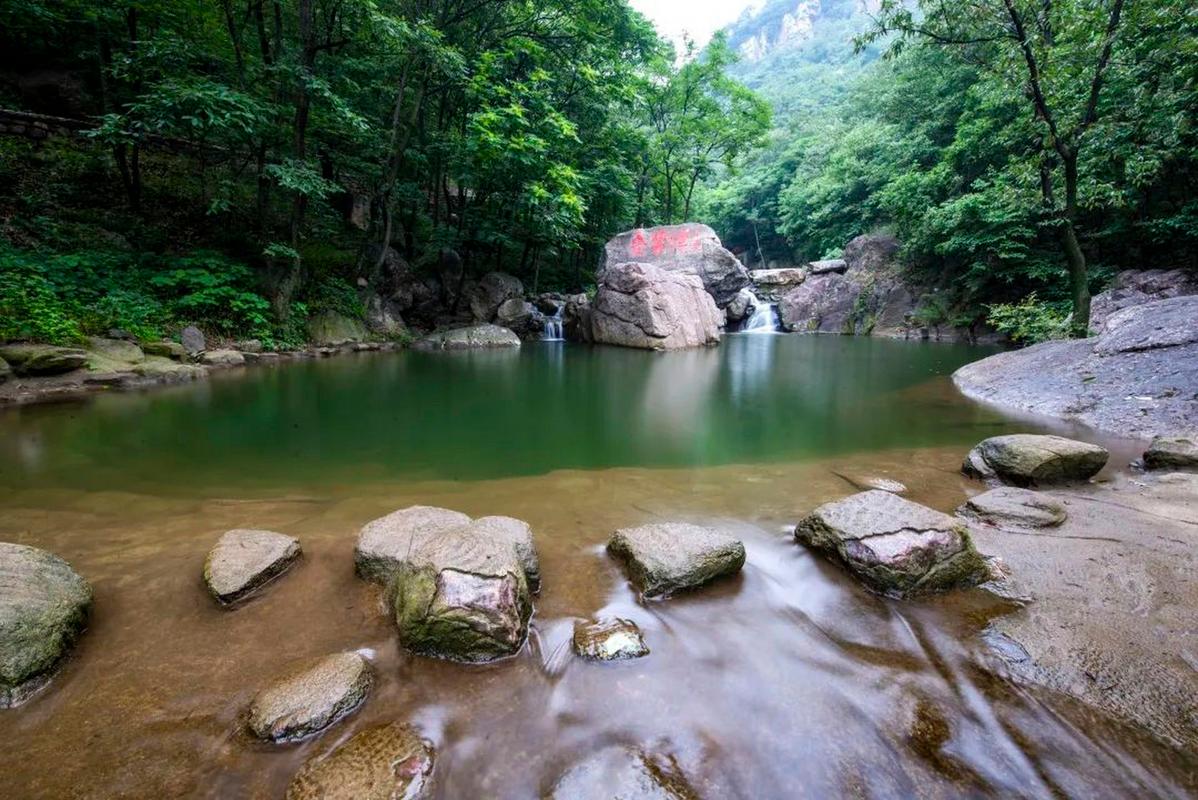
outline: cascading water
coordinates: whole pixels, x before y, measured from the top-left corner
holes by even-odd
[[[564,305],[558,306],[553,316],[545,318],[542,337],[543,341],[557,342],[564,341],[563,328],[563,319]]]
[[[781,331],[780,318],[776,304],[767,304],[755,298],[752,315],[742,324],[740,332],[751,334],[773,334]]]

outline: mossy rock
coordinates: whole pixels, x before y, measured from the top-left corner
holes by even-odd
[[[44,376],[61,374],[88,366],[88,354],[84,350],[40,344],[8,344],[0,346],[0,358],[5,359],[17,376]]]

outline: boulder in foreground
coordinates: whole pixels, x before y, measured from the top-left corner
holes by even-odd
[[[295,538],[271,531],[244,529],[234,529],[223,534],[206,558],[203,575],[205,583],[212,595],[223,604],[236,603],[287,570],[301,555],[300,543]]]
[[[248,724],[254,735],[261,739],[278,742],[302,739],[323,730],[356,710],[366,698],[374,679],[369,663],[357,653],[345,652],[331,655],[303,665],[258,693],[251,702],[248,714]]]
[[[595,342],[643,349],[668,350],[719,344],[724,318],[697,276],[678,272],[668,272],[649,264],[630,262],[609,266],[602,274],[591,316],[592,335]]]
[[[1067,518],[1067,512],[1062,503],[1047,495],[1015,487],[999,487],[969,499],[958,511],[962,516],[997,527],[1040,528],[1060,526]]]
[[[365,578],[389,585],[394,592],[393,602],[401,643],[412,652],[459,661],[483,662],[515,654],[524,643],[532,610],[531,593],[539,583],[539,566],[530,528],[520,520],[494,516],[472,520],[466,515],[445,509],[418,506],[405,509],[369,523],[360,533],[355,555],[357,572]]]
[[[389,723],[368,728],[358,733],[330,753],[310,759],[293,779],[286,792],[286,800],[421,800],[430,796],[430,787],[435,755],[433,748],[409,724]]]
[[[699,278],[704,288],[720,309],[728,307],[740,290],[749,286],[751,281],[748,272],[735,255],[725,249],[713,229],[697,222],[643,229],[634,229],[615,236],[606,244],[598,276],[601,284],[606,271],[618,265],[633,262],[652,265],[665,272],[689,275]]]
[[[1143,458],[1145,466],[1151,470],[1174,469],[1193,469],[1198,468],[1198,435],[1192,436],[1178,436],[1156,437],[1144,454]]]
[[[968,455],[961,469],[967,475],[981,479],[994,479],[1019,486],[1046,485],[1086,481],[1102,470],[1109,457],[1109,452],[1103,447],[1057,436],[1022,434],[991,437],[978,444]]]
[[[614,745],[603,748],[567,770],[556,782],[548,797],[553,800],[696,800],[700,797],[683,775],[672,757],[652,755],[626,746]]]
[[[641,631],[632,621],[617,618],[588,622],[576,621],[574,629],[572,643],[575,653],[581,657],[595,661],[612,661],[638,658],[649,654],[649,649],[645,644]]]
[[[431,334],[416,342],[414,348],[424,350],[463,350],[520,347],[520,338],[509,329],[494,324],[482,324],[474,326],[441,331]]]
[[[0,709],[19,705],[46,684],[86,627],[93,596],[91,587],[62,559],[43,550],[18,544],[0,543]]]
[[[893,597],[939,592],[983,582],[989,577],[985,559],[975,550],[964,522],[882,490],[871,490],[820,506],[797,525],[794,535],[797,541],[838,561],[873,590]]]
[[[746,556],[743,543],[732,536],[707,528],[685,523],[657,523],[634,528],[617,530],[608,542],[607,551],[623,564],[632,583],[644,597],[664,597],[679,591],[697,588],[718,578],[738,572],[744,565]]]

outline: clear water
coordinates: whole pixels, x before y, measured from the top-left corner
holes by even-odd
[[[957,471],[966,449],[983,436],[1029,427],[961,399],[946,376],[983,352],[974,348],[841,338],[730,336],[718,349],[669,354],[531,344],[519,352],[364,356],[223,375],[201,385],[0,413],[0,539],[43,547],[66,557],[96,588],[91,628],[51,688],[20,709],[0,713],[0,796],[7,798],[279,798],[299,766],[373,723],[410,720],[436,747],[435,798],[539,798],[568,766],[612,743],[641,748],[672,758],[703,798],[1100,798],[1196,796],[1196,758],[1067,699],[1005,681],[978,636],[998,609],[966,592],[919,602],[886,601],[794,543],[789,530],[811,507],[854,491],[846,477],[869,475],[902,480],[917,501],[950,511],[964,499],[967,483]],[[401,649],[379,592],[353,576],[352,556],[357,530],[370,519],[415,503],[522,518],[533,526],[544,578],[527,647],[515,658],[478,668],[412,657]],[[340,650],[371,652],[378,679],[364,708],[316,739],[276,748],[249,740],[242,716],[253,694],[295,661]],[[749,558],[741,576],[665,602],[640,602],[602,548],[616,528],[671,518],[728,528],[744,540]],[[200,578],[205,553],[224,529],[263,527],[299,537],[305,556],[293,570],[243,607],[223,611],[205,594]],[[568,647],[573,620],[608,615],[632,618],[644,631],[652,654],[633,662],[600,666],[576,660]]]

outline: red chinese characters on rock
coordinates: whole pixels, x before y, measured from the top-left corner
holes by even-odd
[[[649,257],[657,259],[682,255],[701,254],[703,249],[703,237],[688,229],[655,228],[651,230],[639,229],[634,231],[628,245],[628,251],[631,257],[639,259]]]

